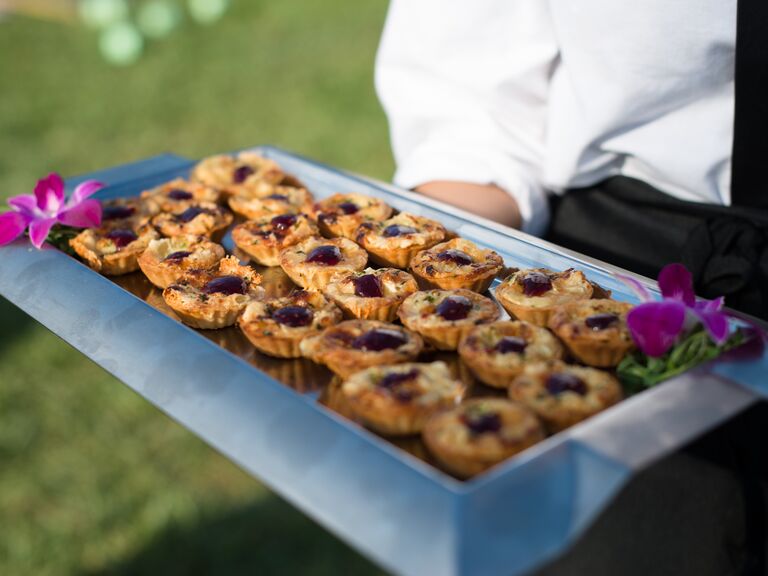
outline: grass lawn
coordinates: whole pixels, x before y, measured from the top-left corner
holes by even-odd
[[[386,8],[386,1],[325,0],[321,2],[240,0],[222,22],[207,29],[189,24],[162,43],[152,45],[144,58],[132,68],[112,68],[100,60],[95,36],[81,27],[15,18],[0,23],[0,197],[31,191],[36,179],[54,170],[70,176],[169,150],[194,157],[259,143],[273,143],[355,171],[385,178],[392,172],[386,125],[372,88],[372,63]],[[377,569],[50,333],[0,298],[0,574],[372,574]]]

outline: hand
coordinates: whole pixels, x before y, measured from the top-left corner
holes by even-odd
[[[454,181],[431,181],[416,187],[416,191],[424,195],[446,203],[502,224],[516,228],[521,228],[521,218],[518,205],[514,198],[504,190],[493,184],[478,184]]]

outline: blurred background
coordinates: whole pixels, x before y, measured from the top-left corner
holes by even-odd
[[[262,143],[275,144],[337,166],[388,180],[392,168],[385,119],[373,91],[373,61],[387,6],[386,0],[82,0],[0,0],[0,201],[11,195],[31,192],[36,180],[53,171],[71,176],[169,151],[193,158]],[[380,571],[89,361],[0,297],[0,574],[376,574]]]

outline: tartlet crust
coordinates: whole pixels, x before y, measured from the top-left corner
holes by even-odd
[[[398,315],[402,323],[410,329],[422,335],[425,340],[440,350],[456,350],[460,341],[475,325],[492,322],[498,319],[500,315],[499,308],[493,300],[470,290],[461,289],[457,290],[432,290],[416,292],[405,299],[398,310]],[[467,298],[473,305],[466,318],[458,320],[447,320],[436,313],[437,306],[446,298],[456,296]]]
[[[204,202],[215,203],[219,200],[219,191],[198,182],[191,182],[181,178],[177,178],[141,193],[141,199],[156,212],[172,212],[177,213],[192,205]]]
[[[445,228],[438,222],[431,219],[402,212],[393,217],[381,222],[366,222],[360,225],[356,233],[356,241],[368,251],[372,261],[382,266],[407,269],[413,257],[419,252],[443,241],[447,234]],[[414,232],[391,237],[386,237],[381,233],[390,226],[407,226],[416,230]]]
[[[544,435],[541,425],[535,416],[524,407],[502,398],[478,398],[469,400],[454,409],[434,415],[427,423],[424,429],[423,438],[429,451],[444,468],[460,478],[467,478],[479,474],[542,440]],[[499,430],[476,433],[466,423],[467,419],[481,417],[488,414],[496,414],[500,424]]]
[[[473,327],[462,340],[458,348],[459,355],[477,378],[487,385],[498,388],[508,388],[514,378],[521,373],[527,363],[562,359],[564,351],[563,346],[547,329],[522,321],[500,321]],[[526,342],[525,348],[520,352],[499,353],[497,347],[504,337],[514,337]]]
[[[215,266],[226,254],[223,247],[210,241],[207,237],[194,235],[183,235],[174,237],[155,239],[150,241],[146,249],[138,258],[138,264],[144,274],[152,284],[163,289],[177,281],[190,269],[206,269]],[[167,259],[169,255],[189,252],[188,255],[178,258]]]
[[[212,237],[218,232],[223,232],[233,221],[232,213],[216,204],[209,202],[200,202],[188,206],[178,212],[163,212],[152,218],[151,225],[159,231],[164,236],[174,236],[191,234]],[[185,215],[193,214],[199,210],[193,217],[189,218]]]
[[[593,292],[593,286],[581,271],[573,269],[557,272],[544,268],[518,269],[500,283],[495,292],[496,299],[512,317],[546,327],[550,317],[555,308],[569,302],[591,299]],[[522,282],[528,274],[541,274],[549,278],[552,285],[551,289],[540,295],[529,296],[524,293]]]
[[[442,362],[427,363],[409,363],[387,366],[376,366],[357,372],[344,381],[340,390],[344,403],[352,417],[372,429],[383,434],[400,436],[420,433],[429,417],[437,411],[451,408],[460,402],[465,392],[465,385],[452,377],[446,365]],[[392,384],[387,381],[393,377],[400,380]]]
[[[275,186],[269,195],[255,196],[249,196],[241,194],[230,196],[228,200],[228,205],[234,212],[252,220],[258,220],[286,214],[308,213],[312,208],[312,196],[306,189],[293,187]]]
[[[321,233],[327,237],[334,237],[339,236],[354,240],[357,229],[364,222],[378,222],[388,219],[392,213],[392,208],[380,199],[359,193],[337,193],[316,203],[313,208],[313,214],[318,223]],[[351,214],[349,209],[345,210],[347,204],[351,204],[357,207],[357,211]]]
[[[231,234],[234,244],[246,254],[261,265],[272,267],[280,265],[280,253],[283,248],[294,244],[305,238],[318,235],[318,227],[306,214],[295,214],[295,222],[287,227],[274,225],[273,218],[266,218],[256,221],[248,221],[234,227]]]
[[[299,344],[302,355],[318,363],[326,365],[329,369],[343,378],[347,378],[356,372],[374,366],[397,364],[415,360],[423,348],[423,341],[419,335],[403,327],[378,321],[366,320],[347,320],[329,328],[317,335],[307,337]],[[396,348],[389,348],[378,351],[353,348],[353,340],[372,330],[398,332],[404,339],[404,343]]]
[[[337,277],[364,269],[366,265],[368,256],[366,252],[352,241],[345,238],[334,238],[328,239],[318,236],[311,236],[283,249],[280,254],[280,265],[292,281],[303,288],[318,290],[322,291],[331,282]],[[341,252],[341,261],[334,265],[325,265],[320,263],[308,262],[306,260],[311,251],[322,246],[335,246]]]
[[[130,197],[128,198],[119,198],[101,201],[102,209],[102,219],[100,228],[107,230],[116,229],[130,229],[135,230],[147,223],[151,217],[156,215],[159,211],[157,207],[144,201],[139,197]]]
[[[145,225],[132,228],[121,228],[115,227],[92,229],[85,229],[75,237],[69,240],[70,245],[77,255],[81,257],[89,267],[107,276],[115,276],[127,274],[139,269],[138,257],[147,247],[150,241],[159,237],[158,233],[151,227]],[[110,239],[110,234],[131,233],[137,235],[137,239],[123,246]],[[124,221],[125,225],[136,222]]]
[[[226,196],[242,194],[243,195],[263,194],[265,190],[269,190],[271,186],[282,182],[286,176],[277,163],[254,152],[244,151],[235,156],[225,155],[218,155],[209,157],[202,160],[192,169],[191,178],[196,181],[219,190]],[[254,171],[241,181],[237,181],[235,174],[236,170],[242,167],[247,167]]]
[[[163,292],[163,299],[185,324],[198,329],[217,329],[232,325],[250,301],[263,297],[263,289],[258,285],[261,281],[260,275],[250,267],[240,265],[236,258],[228,256],[221,260],[217,266],[208,270],[200,269],[190,270],[180,278],[178,282],[167,287]],[[246,289],[245,293],[226,294],[218,293],[206,294],[201,290],[209,282],[222,276],[238,276],[244,281]]]
[[[555,309],[549,320],[549,327],[562,341],[574,357],[582,363],[596,367],[613,367],[619,364],[629,351],[635,347],[626,322],[627,315],[632,308],[631,304],[605,299],[593,299],[566,304]],[[587,319],[599,314],[608,314],[615,315],[617,319],[613,324],[601,329],[590,328],[586,323]]]
[[[445,242],[440,243],[415,255],[410,264],[411,270],[421,286],[428,288],[438,288],[447,290],[463,288],[482,293],[487,290],[494,279],[502,270],[504,266],[503,260],[499,254],[492,250],[480,248],[471,241],[461,238],[455,238]],[[464,265],[448,260],[441,260],[440,255],[449,250],[456,250],[472,258],[472,263]]]
[[[324,293],[340,307],[348,318],[368,319],[386,322],[393,322],[397,316],[397,310],[404,299],[419,290],[415,280],[408,272],[393,268],[384,268],[376,269],[368,268],[359,272],[354,272],[338,278],[327,285]],[[381,297],[366,297],[356,295],[355,284],[355,279],[367,275],[372,275],[378,279],[382,295]]]
[[[337,324],[342,318],[341,311],[320,293],[300,290],[283,297],[260,300],[249,303],[239,320],[239,326],[250,342],[261,352],[270,356],[281,358],[301,358],[300,342],[306,337],[320,332],[330,326]],[[306,308],[312,312],[312,322],[305,326],[292,327],[278,322],[272,317],[276,311],[289,307]]]
[[[527,406],[540,418],[550,433],[555,433],[565,429],[617,403],[623,398],[619,382],[608,372],[593,368],[566,364],[562,362],[554,361],[537,363],[527,365],[522,373],[515,378],[509,389],[510,398]],[[570,390],[554,394],[547,389],[547,381],[550,376],[559,373],[569,374],[577,377],[586,386],[586,395]]]

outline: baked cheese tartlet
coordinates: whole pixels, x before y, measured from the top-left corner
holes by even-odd
[[[356,241],[368,251],[373,262],[383,266],[407,269],[413,257],[419,252],[443,241],[446,237],[446,230],[440,223],[430,219],[406,213],[400,213],[390,219],[379,222],[365,222],[361,224],[356,233]]]
[[[301,355],[326,366],[344,379],[367,367],[402,363],[415,360],[423,348],[423,341],[419,335],[397,325],[371,320],[348,320],[326,329],[318,335],[306,337],[300,344]]]
[[[151,240],[158,238],[159,234],[151,226],[144,225],[136,227],[119,227],[115,226],[84,230],[68,241],[75,253],[79,256],[93,269],[105,275],[116,276],[136,271],[139,267],[137,258],[146,249]],[[122,222],[128,226],[137,222],[131,220]]]
[[[183,235],[174,237],[151,240],[147,248],[138,258],[139,267],[152,284],[160,288],[165,288],[179,280],[184,273],[191,269],[206,269],[215,266],[226,254],[223,247],[210,241],[207,237],[194,235]]]
[[[417,253],[411,261],[410,266],[420,285],[427,288],[454,289],[464,288],[477,292],[485,292],[504,266],[502,257],[493,250],[480,248],[472,242],[461,238],[455,238]]]
[[[300,290],[284,297],[253,301],[246,307],[239,321],[239,326],[250,342],[261,352],[270,356],[281,358],[301,358],[300,342],[309,335],[316,334],[328,327],[338,323],[342,318],[341,311],[320,293]]]
[[[175,283],[167,287],[163,292],[163,298],[184,323],[192,327],[202,329],[217,329],[232,325],[250,301],[261,298],[264,291],[259,285],[261,281],[260,275],[250,267],[240,265],[237,259],[228,255],[214,268],[189,270]]]
[[[178,213],[195,204],[203,202],[216,203],[219,198],[219,191],[197,182],[191,182],[178,178],[141,193],[141,199],[149,206],[153,207],[156,212],[169,212]]]
[[[564,350],[560,342],[548,330],[523,321],[501,321],[479,325],[471,329],[461,342],[458,348],[459,355],[478,379],[490,386],[498,388],[508,388],[514,378],[521,373],[527,363],[562,359]]]
[[[360,421],[369,428],[386,435],[410,435],[420,433],[429,417],[437,411],[452,408],[460,402],[465,392],[465,385],[452,377],[446,365],[442,361],[427,364],[413,363],[372,367],[353,374],[341,386],[341,393],[352,417]]]
[[[410,274],[401,270],[393,268],[385,268],[375,269],[369,268],[360,272],[354,272],[336,279],[326,287],[325,294],[337,304],[345,313],[347,317],[393,322],[397,316],[397,310],[404,299],[418,290],[416,282]]]
[[[495,294],[497,300],[512,317],[546,327],[551,314],[556,307],[572,301],[591,299],[593,292],[593,286],[581,271],[573,269],[557,272],[542,268],[521,269],[514,272],[497,287]]]
[[[105,229],[121,228],[124,229],[135,229],[145,223],[153,216],[157,214],[158,210],[156,206],[150,205],[137,197],[121,198],[103,201],[101,202],[102,208],[102,216],[101,227]]]
[[[268,218],[264,218],[257,221],[250,221],[237,225],[232,231],[232,239],[237,247],[261,265],[273,267],[280,265],[280,253],[282,249],[296,243],[305,238],[318,235],[318,228],[314,221],[304,214],[284,214]]]
[[[336,278],[365,268],[368,256],[366,252],[352,241],[342,237],[329,239],[318,236],[311,236],[283,249],[280,254],[280,265],[293,282],[302,287],[321,291]]]
[[[438,350],[456,350],[461,339],[476,325],[496,321],[501,313],[493,300],[470,290],[460,289],[458,290],[433,290],[417,292],[406,298],[398,310],[398,315],[403,324],[410,329],[420,334]]]
[[[323,235],[329,237],[339,236],[354,240],[356,231],[361,224],[366,221],[377,222],[385,220],[391,216],[392,208],[380,199],[357,193],[337,193],[316,203],[313,208],[314,214]]]
[[[635,347],[626,322],[627,315],[632,308],[630,304],[607,299],[594,299],[569,303],[555,309],[549,320],[549,327],[563,342],[574,357],[584,364],[597,367],[616,367],[631,349]]]
[[[277,186],[268,194],[263,196],[255,196],[237,195],[231,196],[228,200],[229,207],[235,212],[251,220],[258,220],[284,214],[308,213],[312,208],[312,197],[306,189],[293,187]]]
[[[423,432],[423,438],[429,451],[445,469],[459,477],[466,478],[479,474],[542,440],[544,435],[541,425],[535,416],[524,407],[502,398],[478,398],[469,400],[451,410],[437,414],[428,421]]]
[[[509,396],[514,400],[530,408],[541,419],[548,431],[554,433],[565,429],[619,402],[622,398],[622,392],[618,381],[610,373],[593,368],[566,364],[562,362],[552,362],[529,364],[512,383],[509,389]]]
[[[191,178],[196,181],[218,190],[226,196],[242,194],[246,196],[268,192],[272,186],[281,183],[285,178],[285,174],[277,163],[272,160],[266,159],[256,152],[240,152],[237,156],[223,155],[218,155],[206,158],[199,162],[192,171]]]
[[[195,235],[212,236],[218,232],[223,232],[233,221],[232,213],[216,204],[211,202],[201,202],[190,205],[177,213],[163,212],[152,218],[151,223],[163,236],[174,236],[191,234]]]

